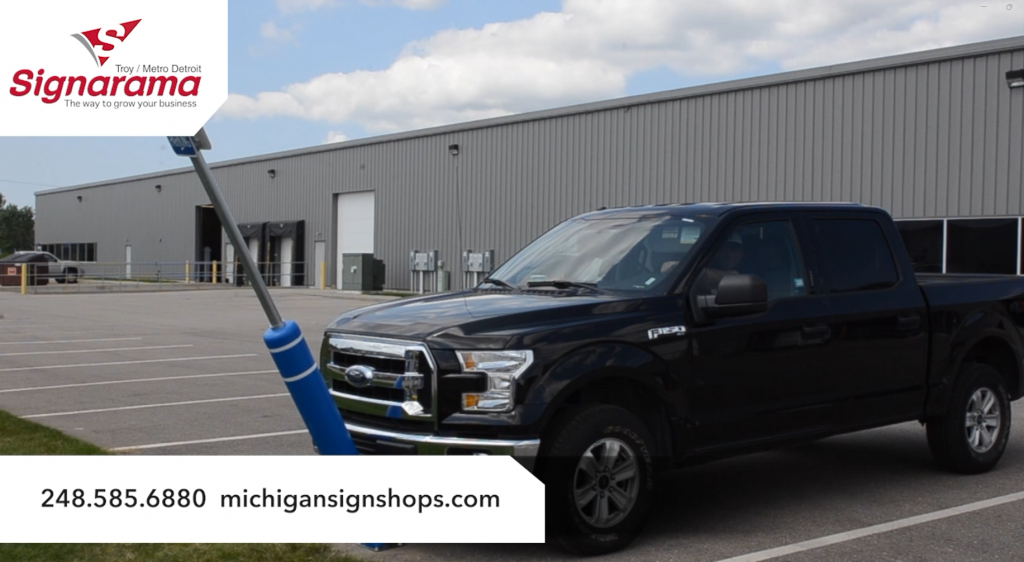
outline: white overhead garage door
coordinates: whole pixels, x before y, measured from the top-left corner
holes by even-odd
[[[337,222],[336,287],[341,290],[342,280],[342,254],[374,253],[374,191],[341,194],[337,196]]]

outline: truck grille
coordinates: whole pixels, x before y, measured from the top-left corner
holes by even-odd
[[[376,387],[356,388],[340,379],[332,379],[332,389],[338,392],[377,400],[389,401],[399,403],[404,402],[405,392],[401,389],[393,389]]]
[[[371,368],[377,374],[386,376],[390,375],[389,380],[406,374],[406,360],[381,357],[348,352],[333,351],[332,356],[332,363],[343,369],[357,365],[363,365]],[[361,388],[351,385],[343,378],[335,378],[333,388],[340,392],[382,400],[387,400],[400,403],[405,401],[405,391],[401,388],[374,386]],[[429,363],[426,359],[423,352],[418,350],[408,350],[415,358],[417,366],[416,372],[424,376],[424,384],[418,393],[418,400],[425,409],[429,409],[431,405],[432,394],[430,386],[426,384],[427,380],[432,374]]]
[[[357,417],[364,420],[369,417],[392,426],[398,425],[426,429],[436,426],[436,370],[434,361],[427,348],[420,343],[380,338],[330,334],[322,352],[323,372],[328,378],[331,394],[347,419]]]

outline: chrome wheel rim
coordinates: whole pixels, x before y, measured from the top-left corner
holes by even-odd
[[[983,387],[976,390],[968,402],[965,420],[966,435],[969,445],[975,452],[984,453],[992,449],[1000,435],[1001,425],[1000,405],[995,393],[987,387]]]
[[[630,512],[638,496],[640,485],[640,478],[637,459],[631,448],[621,440],[613,438],[606,438],[598,441],[589,447],[580,459],[574,475],[574,498],[577,511],[589,525],[599,528],[608,528],[620,523]]]

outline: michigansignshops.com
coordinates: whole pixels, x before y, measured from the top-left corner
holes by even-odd
[[[326,508],[343,509],[350,513],[355,513],[362,509],[396,508],[411,509],[416,508],[421,513],[428,508],[500,508],[500,496],[493,494],[457,494],[447,497],[443,495],[413,494],[398,495],[390,487],[386,493],[378,494],[346,494],[342,488],[335,494],[287,494],[278,489],[273,493],[265,488],[258,492],[251,492],[246,489],[240,494],[221,494],[220,499],[220,508],[267,508],[280,509],[288,513],[293,513],[300,509],[313,508]]]

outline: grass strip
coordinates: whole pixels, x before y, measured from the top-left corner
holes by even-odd
[[[338,553],[327,544],[48,544],[0,544],[0,561],[23,562],[362,562],[356,558]],[[0,411],[0,455],[103,455],[112,453],[94,445],[64,434],[51,428]]]

